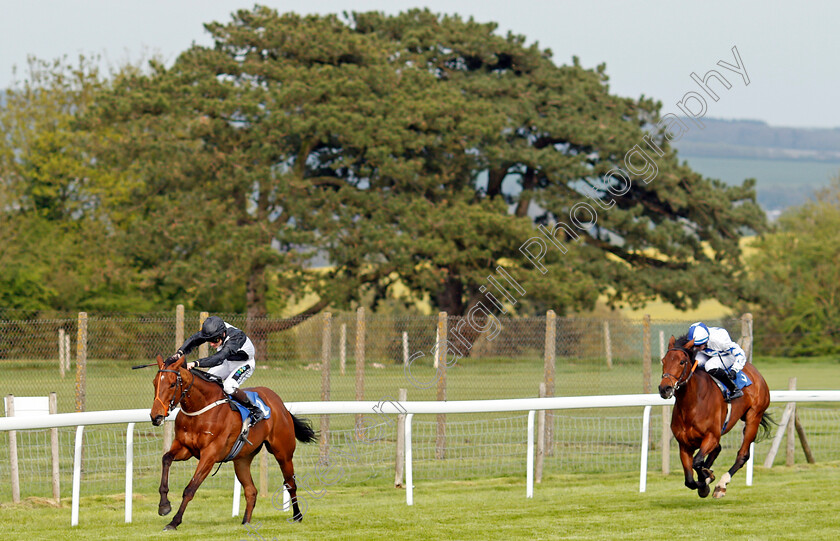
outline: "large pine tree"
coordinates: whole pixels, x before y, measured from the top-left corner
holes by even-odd
[[[367,290],[382,298],[398,279],[415,295],[454,315],[464,315],[482,299],[487,276],[503,263],[528,293],[558,311],[591,306],[600,294],[615,302],[640,303],[658,296],[682,308],[706,299],[751,298],[740,263],[739,237],[765,227],[751,181],[734,187],[703,177],[679,162],[666,132],[658,128],[661,105],[655,101],[610,95],[605,69],[555,64],[551,53],[517,35],[498,36],[496,26],[416,9],[393,17],[377,13],[303,17],[259,7],[234,14],[232,22],[207,24],[216,46],[190,48],[168,70],[157,64],[150,75],[123,75],[98,99],[87,129],[104,134],[96,163],[119,172],[121,192],[109,201],[112,224],[126,235],[125,247],[158,295],[190,298],[211,309],[246,310],[252,320],[266,313],[269,277],[289,297],[318,296],[301,315],[311,315],[327,306],[346,307]],[[541,226],[555,235],[539,265],[528,259],[521,249]],[[330,262],[327,271],[313,273],[309,268],[316,259]]]

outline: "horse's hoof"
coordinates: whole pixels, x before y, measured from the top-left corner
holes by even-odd
[[[698,494],[701,498],[705,498],[709,495],[710,491],[710,489],[708,485],[704,485],[698,488]]]
[[[293,519],[296,522],[301,522],[303,519],[303,514],[298,514],[294,516]]]
[[[170,513],[171,511],[171,507],[170,503],[165,505],[159,506],[158,512],[159,516],[164,516]]]
[[[170,523],[171,524],[166,525],[164,529],[164,531],[169,531],[178,529],[177,528],[177,526],[175,526]]]
[[[726,492],[726,488],[716,487],[716,488],[713,495],[714,498],[719,499],[725,496]]]

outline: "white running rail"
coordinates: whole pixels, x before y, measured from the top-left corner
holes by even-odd
[[[413,506],[413,474],[411,438],[412,419],[415,414],[462,413],[478,413],[528,411],[526,499],[533,497],[534,429],[534,416],[537,411],[588,408],[643,407],[643,426],[640,445],[640,493],[646,490],[647,464],[647,452],[649,445],[649,429],[651,407],[673,404],[673,399],[666,400],[656,394],[614,395],[459,401],[416,401],[399,403],[401,410],[389,402],[356,401],[308,402],[287,403],[287,408],[296,415],[341,414],[365,414],[376,413],[375,406],[384,414],[406,414],[405,432],[406,450],[405,456],[406,490],[406,503]],[[0,431],[54,428],[76,426],[71,521],[72,527],[78,524],[81,471],[81,451],[83,430],[85,426],[105,424],[128,424],[126,443],[126,495],[131,494],[133,462],[132,434],[135,423],[150,422],[149,409],[134,409],[70,413],[18,418],[0,418]],[[840,402],[840,390],[782,391],[771,391],[771,402]],[[131,522],[132,497],[126,496],[125,522]],[[753,452],[747,465],[747,486],[752,484]],[[173,422],[179,410],[175,409],[166,419]],[[234,511],[238,508],[238,498],[235,498]]]

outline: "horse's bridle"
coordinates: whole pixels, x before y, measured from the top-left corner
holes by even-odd
[[[689,364],[691,360],[691,354],[685,347],[672,347],[667,351],[679,351],[686,355],[686,359],[680,361],[680,364],[683,368],[678,378],[670,373],[663,372],[662,379],[666,377],[672,378],[675,382],[674,387],[674,392],[675,392],[689,381],[693,375],[698,363],[696,357],[693,366],[692,365],[689,370]],[[689,371],[687,375],[686,374],[687,369]]]
[[[163,369],[159,369],[158,373],[167,372],[176,374],[177,382],[178,385],[182,391],[180,397],[176,400],[174,393],[169,405],[165,410],[165,415],[169,414],[176,404],[180,403],[192,387],[195,380],[195,374],[193,377],[188,387],[184,388],[184,383],[179,370]],[[161,380],[159,378],[158,382],[158,386],[156,389],[156,395],[155,400],[165,406],[159,396],[159,385]]]

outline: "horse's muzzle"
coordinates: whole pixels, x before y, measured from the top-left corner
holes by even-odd
[[[155,426],[160,426],[163,422],[165,418],[161,415],[153,416],[150,414],[152,424]]]
[[[661,385],[658,387],[660,396],[664,399],[669,399],[673,396],[674,392],[674,387],[669,385]]]

